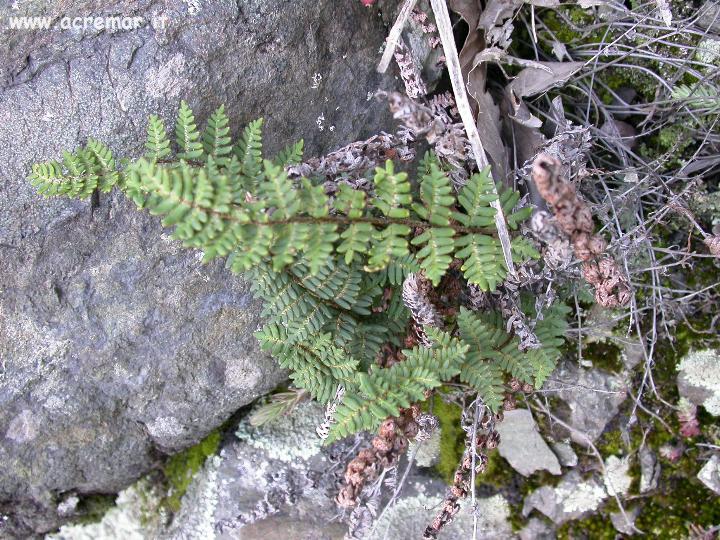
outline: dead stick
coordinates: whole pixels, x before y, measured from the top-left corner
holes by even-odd
[[[390,31],[386,40],[386,45],[380,62],[377,68],[378,73],[384,73],[388,68],[391,61],[401,33],[417,0],[405,0],[404,4],[393,26]]]
[[[457,106],[467,134],[478,168],[482,169],[489,165],[477,128],[467,95],[453,33],[449,14],[445,0],[430,0],[441,39]],[[515,276],[515,271],[512,259],[510,237],[497,191],[494,187],[496,199],[491,205],[496,210],[495,221],[506,265],[510,274]]]

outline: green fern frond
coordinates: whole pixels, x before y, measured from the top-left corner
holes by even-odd
[[[252,192],[260,181],[263,169],[262,148],[262,133],[263,119],[259,119],[250,122],[244,130],[240,140],[236,146],[234,152],[241,165],[242,176],[243,180],[242,184],[245,189]]]
[[[516,264],[521,264],[529,260],[537,260],[542,256],[537,250],[531,240],[521,236],[512,239],[511,244],[511,249],[513,260]]]
[[[147,139],[145,144],[146,152],[145,157],[150,160],[160,160],[167,157],[171,154],[170,142],[167,135],[167,131],[164,123],[162,119],[155,115],[151,115],[148,120],[147,135]]]
[[[506,278],[507,272],[500,244],[495,238],[481,234],[469,234],[456,239],[456,245],[459,249],[454,255],[463,260],[462,270],[468,282],[478,285],[483,291],[491,291]]]
[[[451,211],[450,207],[454,204],[455,200],[452,194],[452,187],[448,175],[438,167],[435,163],[431,163],[429,173],[423,174],[421,179],[420,190],[420,196],[423,204],[413,203],[413,209],[419,216],[433,225],[446,226],[450,224]]]
[[[358,431],[374,429],[386,418],[398,416],[400,407],[408,407],[414,402],[422,400],[426,390],[440,386],[441,382],[435,373],[423,367],[413,367],[403,361],[386,369],[373,370],[369,373],[360,372],[356,374],[358,385],[358,392],[347,392],[335,415],[335,422],[331,428],[327,444]]]
[[[421,268],[418,262],[413,254],[408,254],[406,255],[392,260],[386,269],[387,283],[393,286],[401,285],[409,274],[418,272]]]
[[[276,165],[284,168],[293,165],[301,163],[303,158],[304,150],[304,142],[302,139],[297,142],[286,147],[273,158],[273,163]]]
[[[90,171],[98,177],[98,189],[103,192],[109,192],[120,181],[121,175],[116,169],[116,164],[111,150],[103,143],[94,139],[88,139],[85,148],[84,154],[87,158],[88,166],[86,170]]]
[[[229,119],[225,113],[224,105],[222,105],[214,111],[208,120],[207,126],[202,138],[202,145],[206,156],[212,156],[217,164],[221,166],[225,164],[229,157],[232,151],[232,141],[230,135]]]
[[[337,211],[353,219],[362,217],[366,203],[366,194],[362,191],[353,189],[348,184],[340,184],[334,203],[334,206]]]
[[[524,207],[513,212],[520,199],[520,193],[514,190],[507,189],[500,185],[497,186],[500,198],[500,201],[505,217],[508,226],[511,230],[515,230],[519,227],[520,223],[524,221],[532,215],[532,207]]]
[[[196,124],[194,115],[187,103],[183,100],[180,105],[176,121],[175,130],[176,143],[179,149],[177,156],[180,159],[195,161],[202,159],[203,155],[203,150],[198,129]]]
[[[387,160],[384,168],[377,167],[374,178],[376,197],[374,201],[375,206],[386,216],[394,218],[405,218],[409,216],[409,211],[405,206],[412,202],[412,198],[410,194],[410,184],[407,179],[407,174],[403,172],[399,173],[394,173],[394,165],[391,160]]]
[[[436,155],[428,152],[420,165],[420,185],[415,186],[388,161],[376,170],[373,189],[359,190],[342,181],[329,195],[317,180],[289,178],[285,168],[302,160],[302,142],[284,149],[273,161],[262,159],[262,120],[247,125],[238,144],[232,146],[229,121],[222,106],[212,114],[200,136],[193,113],[184,101],[180,107],[174,133],[179,151],[174,158],[165,125],[156,115],[149,119],[145,156],[119,168],[110,149],[94,139],[62,160],[34,165],[30,180],[42,194],[83,197],[118,186],[137,206],[157,215],[183,245],[201,250],[205,261],[224,256],[232,272],[248,272],[253,293],[265,302],[261,314],[267,323],[256,333],[263,349],[275,356],[295,384],[323,403],[333,399],[340,384],[347,388],[344,400],[338,408],[330,441],[358,430],[375,428],[382,420],[425,398],[426,392],[447,382],[470,384],[494,411],[502,405],[504,377],[512,376],[541,385],[554,367],[564,340],[566,308],[549,308],[534,329],[544,347],[523,353],[497,313],[480,315],[463,309],[455,319],[450,308],[444,318],[448,332],[426,327],[424,331],[432,346],[401,350],[400,361],[384,369],[377,368],[379,354],[407,347],[410,312],[403,300],[401,287],[410,273],[422,272],[436,287],[448,273],[455,257],[460,260],[464,279],[490,292],[506,278],[506,267],[495,229],[493,202],[497,199],[489,168],[471,176],[457,195]],[[500,202],[512,230],[529,215],[529,208],[513,212],[520,199],[516,192],[500,189]],[[530,241],[517,235],[512,241],[513,257],[519,262],[539,255]],[[454,270],[448,283],[461,278]],[[443,302],[460,302],[443,294]]]
[[[425,245],[416,255],[425,274],[432,282],[436,287],[452,261],[451,255],[455,248],[453,237],[455,233],[453,229],[445,227],[433,227],[427,229],[420,235],[414,238],[411,242],[414,245]]]
[[[369,252],[368,262],[365,268],[369,271],[377,271],[385,268],[393,258],[404,257],[409,253],[407,239],[411,229],[408,226],[399,224],[391,224],[381,231],[376,231],[373,236],[372,245]]]
[[[494,185],[490,171],[490,166],[487,166],[481,171],[472,175],[466,184],[460,191],[458,195],[458,202],[466,213],[454,212],[453,215],[454,219],[468,227],[494,227],[496,210],[491,205],[497,198],[494,191]]]

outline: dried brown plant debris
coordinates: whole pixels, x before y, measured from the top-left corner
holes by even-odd
[[[455,473],[453,483],[441,505],[441,509],[431,524],[426,527],[422,540],[436,540],[441,530],[452,521],[460,509],[460,500],[468,495],[471,491],[475,474],[483,473],[487,469],[488,459],[487,452],[494,449],[499,445],[500,439],[499,433],[495,429],[496,422],[502,420],[502,412],[496,415],[486,410],[482,418],[477,425],[477,430],[468,431],[468,439],[466,443],[466,449]]]
[[[437,26],[433,23],[425,12],[415,7],[410,15],[411,20],[416,23],[427,36],[429,46],[434,49],[441,45],[441,41],[437,30]]]
[[[370,448],[364,449],[348,464],[344,478],[344,484],[341,488],[336,498],[336,503],[343,508],[352,508],[357,505],[364,487],[376,479],[382,470],[393,467],[408,447],[408,441],[416,437],[420,429],[417,421],[422,414],[419,405],[414,405],[406,409],[402,409],[399,417],[386,419],[380,426],[377,434],[372,440]]]
[[[417,99],[427,95],[428,90],[422,77],[421,71],[421,66],[401,37],[399,40],[395,49],[394,56],[399,68],[400,74],[405,86],[406,94],[413,99]]]
[[[606,253],[607,244],[603,238],[594,233],[594,225],[590,209],[579,197],[574,187],[560,176],[561,165],[558,160],[546,154],[541,154],[535,159],[532,170],[532,176],[540,194],[552,207],[557,225],[570,239],[576,257],[583,262],[582,270],[583,276],[588,283],[595,288],[595,300],[604,307],[614,307],[626,305],[630,299],[631,295],[627,278],[616,261]]]
[[[400,136],[382,132],[366,140],[354,142],[324,156],[312,158],[300,164],[287,167],[288,176],[294,179],[304,177],[324,177],[331,181],[337,182],[337,178],[358,176],[390,159],[398,159],[402,161],[412,161],[415,157],[415,151],[407,146],[408,140]]]
[[[432,283],[421,273],[411,273],[406,278],[403,284],[402,298],[405,305],[411,313],[412,319],[413,333],[422,345],[427,347],[431,346],[431,342],[426,335],[423,329],[424,325],[439,328],[443,327],[443,319],[437,308],[431,300],[430,296],[433,290]]]

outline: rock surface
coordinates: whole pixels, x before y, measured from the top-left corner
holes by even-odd
[[[556,370],[546,385],[546,390],[557,390],[557,396],[567,404],[569,410],[565,414],[567,423],[574,428],[569,434],[573,441],[587,447],[587,439],[594,441],[601,435],[607,424],[619,412],[619,407],[626,397],[625,385],[621,377],[611,374],[599,369],[584,369],[570,362],[563,362]]]
[[[178,512],[168,525],[160,519],[142,520],[144,514],[158,516],[157,499],[142,481],[121,493],[116,508],[111,509],[99,524],[63,527],[53,540],[111,540],[107,533],[113,525],[133,540],[145,538],[223,540],[343,540],[348,529],[335,504],[336,485],[344,473],[344,465],[357,451],[356,440],[341,441],[330,447],[321,447],[313,429],[306,429],[323,421],[323,409],[315,403],[305,401],[291,412],[259,428],[254,428],[244,419],[236,432],[239,438],[226,440],[218,455],[210,457],[192,481]],[[385,497],[377,502],[378,519],[376,526],[370,525],[360,537],[366,540],[416,540],[434,516],[447,488],[444,484],[428,475],[412,470],[395,505],[383,510],[392,489],[385,487]],[[489,497],[478,497],[478,539],[515,539],[509,520],[510,506],[501,494]],[[472,538],[473,519],[466,500],[454,521],[440,533],[439,540]],[[368,440],[357,439],[361,445],[369,444]],[[142,489],[146,496],[137,496]]]
[[[501,456],[507,460],[512,467],[524,476],[529,476],[536,471],[545,470],[557,475],[561,474],[561,468],[557,457],[549,447],[538,431],[532,415],[528,409],[515,409],[505,413],[503,421],[498,424],[497,430],[500,435],[500,442],[498,449]]]
[[[390,75],[381,79],[374,68],[386,31],[381,19],[357,2],[260,0],[246,2],[129,0],[58,2],[36,0],[0,6],[0,17],[47,15],[59,25],[62,17],[119,15],[143,18],[140,27],[132,30],[59,29],[24,31],[3,29],[0,50],[0,263],[0,482],[0,537],[52,530],[61,520],[55,507],[64,492],[113,494],[155,465],[159,452],[178,450],[197,441],[243,405],[275,386],[284,376],[258,348],[253,337],[258,311],[245,284],[218,265],[201,267],[195,253],[187,253],[163,233],[155,219],[139,213],[117,195],[104,196],[94,210],[87,202],[40,199],[24,179],[32,162],[53,158],[92,137],[105,141],[118,155],[137,156],[141,151],[147,115],[155,112],[169,121],[183,97],[194,108],[200,125],[214,108],[224,102],[236,134],[249,119],[266,117],[266,147],[272,152],[303,136],[309,153],[320,153],[392,125],[383,105],[367,99],[367,93],[396,83]]]

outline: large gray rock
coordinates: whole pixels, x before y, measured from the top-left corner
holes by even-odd
[[[382,104],[367,100],[368,92],[395,84],[393,77],[380,78],[374,67],[386,30],[381,19],[355,2],[304,0],[195,1],[96,1],[58,2],[31,0],[0,6],[3,29],[9,15],[47,15],[60,25],[62,16],[142,16],[142,27],[130,31],[62,30],[3,30],[0,51],[0,266],[0,519],[0,537],[46,531],[60,523],[55,506],[65,492],[105,493],[118,491],[155,465],[161,452],[176,451],[197,441],[239,408],[273,387],[285,377],[258,348],[252,334],[258,323],[258,310],[245,283],[216,264],[205,267],[162,232],[157,220],[137,212],[118,195],[103,196],[95,210],[86,202],[41,199],[24,179],[32,162],[53,158],[91,136],[107,142],[118,155],[140,155],[147,116],[156,112],[170,121],[182,97],[193,106],[200,124],[220,103],[225,103],[236,133],[252,118],[266,117],[266,147],[272,152],[303,136],[310,153],[320,153],[392,125]]]

